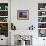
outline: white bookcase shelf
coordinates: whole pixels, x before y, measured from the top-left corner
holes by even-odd
[[[5,37],[8,37],[8,3],[0,3],[0,28],[1,32],[0,30],[0,35],[5,35]]]
[[[37,10],[40,11],[46,11],[46,10]]]
[[[46,28],[37,28],[40,29],[46,29]]]
[[[37,17],[46,17],[46,15],[42,16],[44,15],[40,16]]]
[[[46,37],[46,3],[38,3],[38,31],[39,37]],[[43,33],[44,33],[44,34],[43,35]]]
[[[0,22],[1,23],[9,23],[7,22]]]
[[[1,11],[9,11],[7,10],[0,10]]]
[[[46,22],[37,22],[39,23],[43,24],[41,23],[46,23]]]
[[[9,17],[7,16],[0,16],[1,17]]]

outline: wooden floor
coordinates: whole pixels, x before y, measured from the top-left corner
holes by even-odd
[[[7,45],[0,45],[1,46],[9,46]]]

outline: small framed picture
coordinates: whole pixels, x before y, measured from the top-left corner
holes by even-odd
[[[29,10],[17,10],[17,20],[29,20]]]

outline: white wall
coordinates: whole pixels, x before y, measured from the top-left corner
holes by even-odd
[[[45,3],[46,1],[46,0],[11,0],[11,22],[15,24],[13,25],[15,25],[17,30],[25,30],[29,29],[29,26],[34,25],[37,30],[38,24],[37,26],[38,20],[37,16],[38,14],[38,3],[42,2]],[[21,10],[23,9],[27,10],[25,9],[29,10],[29,20],[17,20],[17,10]]]
[[[18,34],[19,30],[23,30],[24,31],[24,30],[28,30],[28,27],[33,24],[35,26],[35,30],[34,30],[35,34],[33,33],[34,38],[33,38],[33,46],[41,46],[41,45],[38,45],[42,43],[43,44],[43,39],[42,38],[38,38],[38,30],[37,30],[37,27],[38,27],[38,18],[37,18],[38,17],[38,3],[46,3],[46,0],[11,0],[11,22],[14,23],[15,26],[15,25],[17,30],[16,30]],[[17,20],[17,10],[25,9],[25,10],[28,9],[29,10],[29,20]],[[38,43],[40,43],[38,44]],[[36,36],[37,36],[37,37]],[[41,40],[42,39],[42,40]]]
[[[36,17],[37,13],[37,2],[29,0],[18,0],[20,1],[16,0],[12,0],[11,5],[11,17],[12,15],[11,19],[12,21],[10,22],[12,22],[16,25],[16,29],[19,30],[27,30],[29,27],[30,26],[33,24],[34,25],[36,26],[37,25],[32,23],[36,23],[35,22],[37,23],[37,15]],[[22,9],[29,10],[29,20],[17,20],[17,10],[21,10]],[[32,5],[33,4],[35,5]],[[35,20],[35,18],[36,18],[36,19]]]

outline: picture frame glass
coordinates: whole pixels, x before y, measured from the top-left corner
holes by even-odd
[[[17,20],[29,20],[29,10],[17,10]]]

